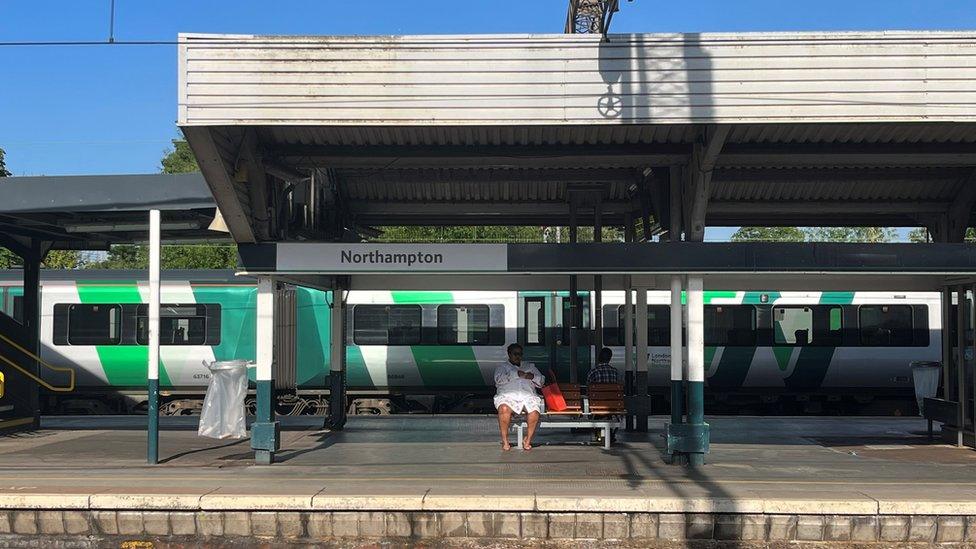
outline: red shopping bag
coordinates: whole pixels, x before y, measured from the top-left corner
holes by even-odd
[[[550,370],[550,383],[542,387],[541,391],[545,400],[546,410],[554,412],[563,411],[568,408],[564,397],[556,381],[552,370]]]

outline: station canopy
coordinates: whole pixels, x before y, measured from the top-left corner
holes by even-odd
[[[577,199],[579,224],[591,224],[598,203],[604,225],[621,225],[628,219],[649,219],[654,233],[669,231],[671,212],[704,207],[705,226],[937,226],[950,217],[969,227],[976,189],[976,32],[878,32],[866,33],[678,34],[570,35],[387,36],[383,37],[180,35],[179,121],[237,242],[354,239],[384,225],[568,225],[570,202]],[[696,177],[707,184],[696,190]]]
[[[29,176],[0,178],[0,232],[14,239],[27,239],[46,242],[54,249],[106,249],[112,244],[148,241],[148,210],[157,209],[164,212],[161,228],[162,239],[171,242],[207,240],[228,240],[227,232],[211,230],[216,212],[216,205],[202,174],[94,175],[88,176]]]

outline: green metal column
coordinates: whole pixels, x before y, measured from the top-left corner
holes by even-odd
[[[703,278],[698,275],[688,277],[687,288],[688,327],[687,334],[688,357],[687,394],[688,406],[687,423],[681,424],[672,423],[669,427],[668,438],[668,452],[673,455],[685,455],[689,466],[702,466],[709,449],[709,426],[704,420],[704,381]]]
[[[275,293],[278,285],[270,277],[259,277],[257,290],[256,333],[256,368],[257,404],[256,417],[251,429],[251,447],[255,452],[255,461],[259,464],[270,465],[274,460],[274,454],[278,451],[280,442],[279,424],[275,421],[273,381],[274,310]]]

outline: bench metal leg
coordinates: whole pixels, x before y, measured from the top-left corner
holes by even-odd
[[[523,435],[524,429],[528,426],[524,423],[519,422],[517,426],[517,448],[520,450],[524,450],[523,445]]]
[[[609,427],[603,427],[604,439],[604,443],[603,447],[606,451],[610,449],[611,439],[611,432]]]
[[[928,419],[927,424],[927,430],[928,438],[930,442],[933,440],[933,421],[932,419]]]

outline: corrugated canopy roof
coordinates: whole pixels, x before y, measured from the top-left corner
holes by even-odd
[[[382,225],[569,224],[569,200],[580,202],[580,224],[594,223],[593,207],[599,203],[607,226],[649,215],[665,231],[675,204],[691,212],[692,173],[708,172],[706,225],[847,225],[932,226],[951,215],[969,217],[976,187],[976,32],[618,35],[605,44],[598,37],[568,36],[336,37],[183,36],[181,48],[180,122],[232,232],[239,241],[354,238]]]

